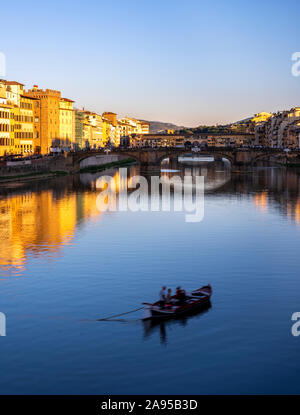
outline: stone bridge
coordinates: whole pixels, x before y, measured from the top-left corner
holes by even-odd
[[[108,155],[119,155],[125,157],[134,159],[145,168],[158,167],[164,158],[172,158],[187,154],[191,154],[200,156],[212,156],[216,160],[228,159],[232,166],[236,166],[251,165],[258,161],[269,161],[281,164],[300,164],[300,152],[287,152],[276,149],[239,149],[217,148],[209,148],[193,153],[191,149],[171,147],[164,147],[160,148],[155,148],[113,149]],[[90,151],[85,151],[74,153],[69,153],[66,160],[66,169],[71,172],[78,172],[80,169],[80,163],[87,158],[97,155],[104,155],[103,150],[94,150]]]

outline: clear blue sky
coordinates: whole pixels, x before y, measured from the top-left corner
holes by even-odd
[[[291,75],[291,54],[300,50],[299,21],[300,17],[300,0],[254,0],[250,1],[226,0],[203,1],[199,0],[116,0],[56,1],[17,1],[1,3],[0,51],[5,53],[7,61],[6,79],[22,81],[28,88],[37,83],[41,88],[61,89],[64,96],[75,100],[78,107],[82,106],[99,112],[111,110],[121,115],[130,115],[149,120],[167,121],[182,125],[193,126],[236,121],[260,111],[275,111],[300,105],[300,79]]]

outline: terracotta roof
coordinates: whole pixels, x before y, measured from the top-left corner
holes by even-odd
[[[17,85],[24,86],[24,84],[14,81],[10,81],[2,80],[0,81],[4,83],[7,85]]]

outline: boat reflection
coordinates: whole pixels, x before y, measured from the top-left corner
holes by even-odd
[[[144,335],[144,339],[148,338],[153,334],[158,332],[159,334],[161,344],[166,345],[168,344],[167,337],[167,331],[173,326],[179,325],[183,326],[187,326],[189,320],[201,317],[202,316],[207,313],[212,306],[210,301],[205,304],[199,309],[193,310],[181,316],[178,316],[171,319],[154,318],[146,320],[143,320]]]

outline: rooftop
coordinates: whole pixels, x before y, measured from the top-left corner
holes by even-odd
[[[61,101],[69,102],[73,102],[71,103],[76,102],[72,100],[67,98],[66,98],[61,98]]]
[[[9,81],[2,79],[0,79],[0,83],[1,82],[7,85],[17,85],[24,86],[24,84],[14,81]]]

